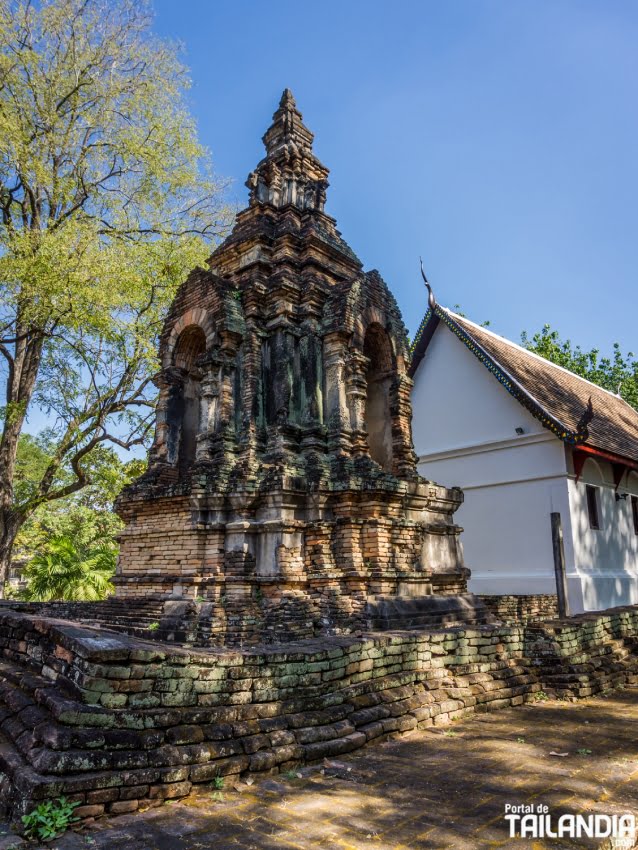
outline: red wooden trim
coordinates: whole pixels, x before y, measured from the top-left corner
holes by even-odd
[[[580,445],[573,450],[573,459],[576,482],[578,482],[585,462],[588,457],[597,457],[603,460],[610,462],[612,466],[615,488],[617,490],[623,475],[625,471],[634,470],[638,470],[638,463],[634,461],[612,453],[603,451],[588,445]]]

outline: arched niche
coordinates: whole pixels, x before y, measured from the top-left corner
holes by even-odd
[[[638,472],[634,471],[631,471],[627,473],[624,490],[631,495],[638,496]]]
[[[203,329],[195,324],[183,329],[178,339],[173,352],[173,365],[181,378],[174,388],[169,404],[168,417],[171,436],[170,454],[181,472],[189,468],[195,460],[200,418],[201,374],[197,367],[197,360],[206,352],[206,337]]]
[[[391,471],[393,463],[392,424],[391,415],[391,401],[390,397],[393,373],[393,364],[391,343],[387,333],[379,323],[373,323],[367,328],[364,340],[363,352],[368,361],[366,376],[366,392],[364,421],[367,434],[370,457],[386,471]]]
[[[607,482],[602,468],[598,461],[590,457],[586,459],[581,472],[580,481],[584,484],[591,484],[597,486],[604,486]]]

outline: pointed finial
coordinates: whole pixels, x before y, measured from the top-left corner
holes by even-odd
[[[428,290],[428,304],[431,310],[434,310],[436,306],[436,300],[434,296],[432,288],[425,274],[422,259],[420,256],[420,262],[421,274]]]
[[[296,107],[296,103],[292,93],[290,89],[286,88],[284,90],[280,100],[279,106],[283,108],[284,107]]]

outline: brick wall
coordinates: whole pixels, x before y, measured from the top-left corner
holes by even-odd
[[[492,614],[504,622],[527,622],[531,620],[541,620],[558,617],[557,598],[555,594],[533,594],[531,595],[484,595],[478,596]]]
[[[445,723],[471,714],[525,702],[541,689],[582,696],[638,679],[635,640],[638,633],[638,609],[629,608],[561,623],[495,626],[333,638],[248,650],[196,650],[142,641],[122,635],[6,610],[0,612],[0,729],[6,742],[0,744],[0,785],[4,783],[4,804],[17,818],[40,799],[65,795],[81,804],[76,813],[85,818],[126,811],[188,794],[193,784],[212,781],[216,776],[288,768],[295,764],[347,752],[384,736]]]

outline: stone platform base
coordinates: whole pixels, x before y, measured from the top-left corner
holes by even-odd
[[[78,624],[96,625],[140,638],[189,644],[200,647],[253,645],[258,642],[279,643],[296,639],[287,634],[283,640],[277,627],[260,629],[258,633],[246,635],[244,628],[233,628],[232,615],[213,602],[151,597],[145,599],[112,597],[101,602],[50,602],[36,603],[0,602],[0,610],[9,608],[31,616],[70,620]],[[405,592],[400,596],[378,596],[366,605],[362,615],[350,619],[348,628],[322,622],[316,630],[308,622],[310,637],[320,637],[323,631],[341,634],[370,629],[376,630],[450,627],[464,625],[481,625],[501,619],[492,615],[481,599],[469,593],[415,595]],[[245,609],[241,616],[245,627],[246,613]],[[403,591],[414,590],[409,584]]]
[[[368,605],[366,610],[369,627],[374,630],[417,629],[426,629],[467,625],[474,626],[498,622],[480,598],[470,593],[449,595],[433,595],[413,598],[405,597],[381,598]]]
[[[492,625],[434,631],[411,631],[333,638],[242,650],[203,650],[146,642],[116,633],[3,609],[0,613],[0,800],[15,820],[42,800],[63,795],[80,804],[75,813],[83,819],[135,810],[141,804],[186,796],[194,784],[212,782],[218,776],[276,770],[354,750],[371,740],[530,700],[540,689],[567,696],[585,696],[638,680],[638,608],[623,609],[532,625]]]

